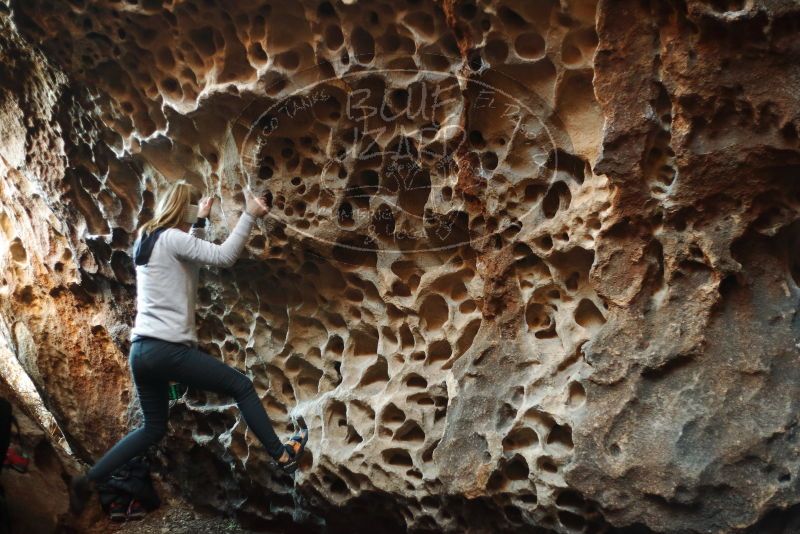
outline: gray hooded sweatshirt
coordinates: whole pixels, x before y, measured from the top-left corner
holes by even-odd
[[[131,341],[137,336],[145,336],[196,347],[197,339],[195,320],[195,311],[199,269],[201,265],[231,267],[240,255],[255,222],[255,217],[243,211],[235,227],[224,243],[218,245],[205,240],[205,228],[193,227],[189,234],[176,228],[165,229],[156,240],[146,264],[136,266],[137,296],[137,312],[134,326],[131,332]]]

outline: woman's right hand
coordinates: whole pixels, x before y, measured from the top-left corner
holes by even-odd
[[[248,187],[243,190],[245,198],[245,211],[249,214],[255,217],[263,217],[269,212],[269,208],[265,199],[261,197],[255,197],[249,189]]]

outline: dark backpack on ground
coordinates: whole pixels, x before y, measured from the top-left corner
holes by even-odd
[[[116,508],[120,506],[127,508],[131,501],[137,500],[148,512],[160,507],[161,501],[152,483],[150,475],[150,464],[146,456],[137,456],[113,472],[108,479],[97,485],[100,502],[105,512],[110,514],[113,504]]]

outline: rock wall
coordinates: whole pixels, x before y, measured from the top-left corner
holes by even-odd
[[[12,527],[11,532],[30,534],[47,534],[58,531],[68,507],[68,494],[65,482],[68,472],[74,470],[73,462],[62,448],[53,446],[53,441],[47,433],[43,432],[37,421],[28,418],[22,406],[18,404],[16,392],[0,383],[0,396],[12,402],[12,410],[19,426],[19,436],[14,432],[11,448],[17,452],[22,451],[28,454],[30,462],[25,473],[21,473],[6,467],[0,476],[6,504]]]
[[[278,529],[298,521],[310,531],[408,530],[419,532],[596,532],[622,527],[634,532],[791,532],[798,501],[798,268],[800,9],[791,2],[529,1],[280,2],[20,0],[0,4],[1,236],[1,328],[77,455],[88,461],[101,455],[137,418],[126,361],[135,287],[130,251],[137,227],[151,216],[158,189],[182,177],[221,199],[211,218],[211,238],[221,243],[238,216],[245,184],[274,198],[270,219],[253,232],[245,257],[230,269],[203,270],[197,319],[203,348],[250,375],[280,434],[299,416],[311,427],[310,452],[295,480],[277,473],[229,400],[194,391],[172,408],[171,433],[157,452],[165,475],[191,501],[236,515],[244,526]]]

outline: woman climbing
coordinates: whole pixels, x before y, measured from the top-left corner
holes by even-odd
[[[144,425],[128,434],[108,451],[87,473],[73,479],[70,485],[70,507],[74,514],[80,514],[94,489],[94,484],[108,477],[113,471],[161,440],[167,431],[169,381],[175,381],[194,388],[228,395],[235,399],[248,426],[283,470],[290,473],[295,470],[308,438],[308,432],[305,428],[283,443],[279,440],[249,377],[198,349],[195,327],[195,306],[199,266],[231,267],[241,253],[256,218],[265,216],[269,210],[264,200],[245,190],[245,208],[229,237],[220,246],[205,240],[205,223],[213,204],[213,198],[200,198],[199,206],[191,202],[199,196],[188,182],[173,183],[159,203],[153,218],[142,226],[134,249],[137,289],[137,311],[129,356],[130,367],[144,417]]]

